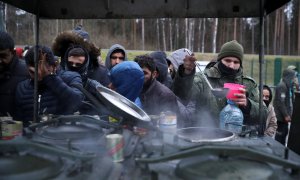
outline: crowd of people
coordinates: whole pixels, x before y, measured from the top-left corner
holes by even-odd
[[[62,32],[55,38],[51,48],[43,45],[33,46],[25,51],[16,50],[13,38],[6,32],[0,31],[0,116],[11,116],[16,120],[23,121],[24,127],[29,126],[33,119],[35,59],[35,50],[38,55],[38,115],[52,114],[61,115],[76,113],[94,115],[99,115],[100,112],[91,107],[86,92],[95,97],[99,86],[107,87],[119,93],[134,103],[150,115],[158,115],[163,112],[169,111],[176,114],[178,127],[205,126],[218,127],[220,110],[225,107],[227,102],[225,97],[217,97],[213,95],[202,73],[196,73],[195,66],[196,56],[188,49],[184,48],[171,52],[169,56],[165,52],[157,51],[136,57],[132,60],[128,59],[126,49],[120,44],[111,45],[104,62],[101,61],[100,50],[91,40],[88,34],[81,25],[73,30]],[[259,117],[265,120],[265,135],[273,137],[284,145],[288,132],[288,124],[291,120],[295,86],[299,88],[297,78],[297,70],[291,66],[283,71],[281,82],[276,87],[272,106],[273,92],[266,84],[263,88],[263,101],[262,110],[259,109],[259,92],[257,83],[250,77],[244,75],[243,70],[244,50],[241,44],[234,40],[225,43],[221,48],[216,60],[211,61],[204,70],[204,74],[214,88],[222,88],[225,83],[233,83],[242,84],[246,88],[240,88],[239,93],[235,93],[233,101],[242,111],[244,118],[243,124],[251,126],[260,123]]]

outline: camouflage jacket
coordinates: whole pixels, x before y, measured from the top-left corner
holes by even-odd
[[[195,74],[195,75],[191,93],[191,101],[195,103],[195,110],[194,125],[201,126],[211,126],[218,127],[219,121],[219,114],[222,109],[226,106],[226,98],[218,98],[213,95],[208,85],[203,77],[200,73]],[[249,106],[248,112],[243,111],[244,117],[244,124],[250,125],[259,124],[259,93],[257,85],[253,79],[249,77],[243,75],[242,67],[236,76],[223,76],[218,68],[218,61],[217,63],[204,71],[204,72],[207,77],[213,88],[218,88],[223,87],[224,83],[235,83],[242,84],[246,86],[246,95],[249,103],[248,108]],[[263,119],[267,119],[267,107],[263,104]]]

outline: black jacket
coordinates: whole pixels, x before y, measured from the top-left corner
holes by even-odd
[[[29,75],[24,61],[20,60],[15,56],[9,66],[9,69],[0,75],[0,116],[7,116],[7,112],[8,113],[13,116],[15,115],[14,108],[14,103],[15,93],[16,87],[19,82],[29,78]]]

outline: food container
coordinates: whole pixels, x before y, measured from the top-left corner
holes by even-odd
[[[122,162],[124,159],[123,153],[124,145],[124,140],[122,135],[120,134],[110,134],[106,136],[107,145],[108,153],[112,158],[113,162]]]

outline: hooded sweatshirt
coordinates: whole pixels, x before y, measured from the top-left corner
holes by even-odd
[[[117,92],[133,102],[135,102],[137,98],[140,94],[143,86],[144,80],[144,74],[142,70],[139,65],[135,62],[131,61],[127,61],[122,63],[118,64],[111,69],[110,75],[111,81]]]
[[[105,64],[105,66],[109,69],[107,70],[111,70],[112,68],[111,60],[110,58],[112,54],[115,50],[119,50],[118,49],[123,51],[124,53],[124,61],[127,61],[127,54],[125,49],[122,45],[116,44],[114,44],[109,50],[106,57]]]
[[[156,79],[161,83],[170,88],[171,88],[172,82],[172,80],[170,74],[168,72],[168,66],[166,58],[166,53],[161,51],[155,51],[150,54],[150,58],[151,57],[154,59],[157,70],[159,72],[159,76]]]

